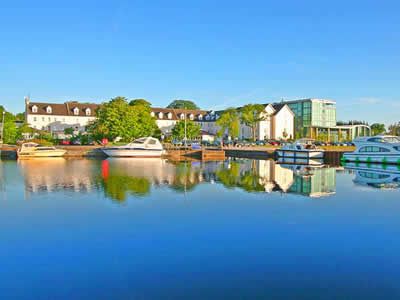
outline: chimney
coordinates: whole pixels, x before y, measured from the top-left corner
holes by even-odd
[[[29,96],[25,96],[24,98],[26,106],[27,105],[29,105],[30,101],[30,100]]]

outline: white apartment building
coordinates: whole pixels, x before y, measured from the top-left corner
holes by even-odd
[[[62,136],[65,128],[72,128],[78,132],[85,132],[88,124],[96,119],[96,111],[99,107],[99,104],[87,103],[81,103],[74,101],[67,102],[63,104],[36,102],[31,102],[27,97],[25,100],[25,111],[27,123],[33,128],[40,130],[45,130]],[[202,136],[211,137],[217,135],[219,128],[215,123],[224,111],[190,110],[161,108],[153,107],[151,113],[156,120],[157,125],[165,136],[171,135],[173,128],[178,121],[190,120],[197,123],[201,126]],[[294,137],[294,114],[286,104],[281,103],[279,104],[266,104],[264,114],[265,119],[258,124],[256,130],[256,138],[260,140],[269,139],[288,139]],[[252,135],[251,128],[241,123],[239,135],[239,139],[251,139]],[[226,133],[224,137],[228,137]]]
[[[99,105],[90,103],[81,103],[73,101],[62,104],[34,102],[30,102],[29,98],[25,98],[25,118],[30,127],[40,130],[45,130],[54,133],[63,133],[65,128],[72,128],[76,131],[83,132],[86,130],[86,126],[92,121],[96,119],[96,111]]]

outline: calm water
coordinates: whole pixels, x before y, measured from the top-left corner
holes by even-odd
[[[349,166],[345,168],[306,168],[284,165],[269,161],[242,160],[204,163],[171,163],[161,160],[112,159],[98,160],[37,159],[22,161],[0,161],[0,299],[7,299],[295,299],[400,299],[400,211],[399,168],[393,167],[372,169],[366,166]]]

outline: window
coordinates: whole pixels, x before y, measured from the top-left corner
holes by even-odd
[[[190,114],[189,118],[190,120],[194,120],[194,115],[192,114]]]
[[[391,177],[389,176],[391,175],[383,174],[368,172],[359,172],[359,176],[362,177],[372,179],[383,179]]]
[[[156,116],[155,115],[154,111],[153,113],[152,111],[150,115],[152,116],[150,117],[152,117]]]
[[[79,110],[76,106],[73,110],[74,115],[79,115]]]
[[[37,120],[37,118],[35,117],[33,119],[35,123]]]
[[[203,118],[202,114],[199,114],[198,116],[198,120],[202,120]]]
[[[359,150],[359,152],[373,152],[375,153],[380,152],[390,152],[390,150],[386,148],[379,147],[373,146],[366,146],[368,147],[364,147]]]
[[[32,108],[32,112],[35,113],[37,113],[38,112],[38,108],[35,104]]]
[[[180,119],[183,120],[185,119],[185,116],[182,112],[180,115]]]
[[[397,149],[395,150],[400,151],[400,146],[395,146],[394,149]]]
[[[368,139],[368,142],[382,143],[385,141],[381,138],[370,138],[372,139]]]
[[[168,114],[168,119],[172,119],[172,113],[170,111]]]
[[[45,117],[42,117],[42,121],[44,122],[45,121]]]
[[[50,114],[52,113],[52,108],[49,106],[47,106],[46,111],[49,115]]]
[[[48,121],[51,122],[51,118],[49,117],[48,116]]]
[[[162,119],[163,117],[163,113],[161,112],[159,112],[159,118]]]
[[[91,111],[90,108],[86,108],[85,112],[87,116],[90,116],[91,115]]]
[[[156,140],[150,140],[148,143],[148,144],[153,145],[157,144],[156,143]]]

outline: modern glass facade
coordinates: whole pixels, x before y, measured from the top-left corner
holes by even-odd
[[[312,128],[328,128],[336,126],[336,103],[333,101],[318,99],[302,99],[298,100],[285,102],[291,109],[295,115],[295,133],[297,137],[310,137],[313,135]]]

